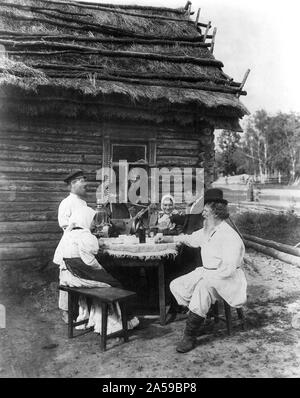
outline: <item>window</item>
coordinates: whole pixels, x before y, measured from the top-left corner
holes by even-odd
[[[147,146],[143,144],[136,145],[118,144],[112,144],[112,162],[115,163],[119,162],[121,160],[125,160],[130,164],[146,164],[148,163],[147,158]]]
[[[119,139],[115,136],[104,135],[103,140],[103,146],[102,161],[103,167],[111,167],[114,169],[116,180],[116,194],[119,200],[121,201],[125,194],[120,191],[123,191],[122,187],[119,187],[119,181],[127,181],[127,192],[134,179],[134,175],[129,175],[132,168],[143,168],[147,173],[150,178],[150,168],[156,165],[156,137],[143,137],[136,136],[128,138],[127,140],[123,139]],[[128,162],[125,168],[121,166],[124,161]]]

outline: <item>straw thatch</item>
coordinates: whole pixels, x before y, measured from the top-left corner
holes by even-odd
[[[239,85],[222,72],[223,63],[214,58],[210,50],[210,44],[201,32],[201,28],[192,21],[184,8],[179,9],[133,6],[116,6],[108,4],[83,3],[70,1],[18,0],[0,0],[0,45],[6,50],[0,61],[0,80],[2,95],[1,108],[7,110],[9,99],[26,94],[33,100],[47,93],[70,101],[80,97],[82,103],[89,100],[99,104],[105,97],[116,98],[123,103],[140,103],[144,105],[163,104],[170,106],[192,107],[198,112],[224,119],[228,117],[235,121],[248,112],[237,97],[246,94]],[[28,101],[27,108],[41,106]],[[83,112],[83,107],[78,105],[78,112]],[[59,107],[62,113],[64,107]]]

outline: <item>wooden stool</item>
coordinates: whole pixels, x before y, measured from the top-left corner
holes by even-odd
[[[74,314],[75,304],[77,304],[79,295],[85,296],[85,297],[97,299],[101,304],[102,312],[101,335],[101,351],[106,351],[107,333],[108,305],[118,302],[120,306],[121,311],[122,325],[123,329],[122,330],[124,342],[128,342],[128,328],[127,324],[126,301],[136,295],[136,293],[122,289],[110,287],[100,288],[76,288],[65,286],[59,286],[59,289],[68,292],[68,338],[74,338],[74,327],[88,323],[88,320],[84,320],[79,322],[74,322]]]
[[[218,301],[214,302],[216,303],[212,305],[212,310],[215,323],[218,323],[220,319],[226,323],[227,331],[228,335],[231,335],[232,331],[232,320],[231,307],[224,299],[223,301],[225,315],[225,319],[221,316],[219,314],[219,308]],[[244,330],[245,328],[245,319],[244,315],[243,310],[242,308],[236,308],[238,318],[241,322],[242,329]]]

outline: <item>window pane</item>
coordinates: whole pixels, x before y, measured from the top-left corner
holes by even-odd
[[[112,149],[112,160],[113,162],[117,162],[120,160],[127,160],[128,163],[141,162],[145,162],[146,160],[146,145],[121,145],[113,144]]]

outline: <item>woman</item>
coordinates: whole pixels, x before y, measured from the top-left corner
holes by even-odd
[[[60,265],[60,284],[72,287],[97,287],[99,288],[112,286],[117,287],[122,287],[120,283],[114,278],[100,265],[95,256],[98,252],[99,248],[98,240],[91,232],[92,223],[96,212],[88,206],[82,208],[71,216],[68,226],[64,234],[61,242],[55,253],[54,262]],[[89,314],[87,303],[82,297],[79,301],[79,315],[77,321],[89,319],[87,327],[94,326],[95,332],[101,332],[101,309],[99,304],[94,300]],[[108,319],[108,334],[122,329],[119,307],[115,308],[111,308],[111,314]],[[61,292],[59,302],[59,308],[66,313],[68,309],[67,295]],[[134,320],[129,322],[129,329],[138,324],[137,317]]]
[[[159,233],[163,233],[165,235],[177,235],[180,231],[180,227],[178,228],[175,223],[171,219],[173,215],[178,215],[178,211],[175,208],[175,201],[172,195],[167,194],[162,197],[161,202],[161,211],[151,214],[149,224],[151,228],[156,227]]]

